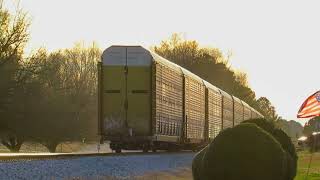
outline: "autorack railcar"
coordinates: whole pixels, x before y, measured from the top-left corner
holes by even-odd
[[[223,116],[221,117],[223,118],[222,125],[223,129],[228,128],[234,127],[233,126],[233,120],[234,116],[233,111],[233,101],[232,96],[227,93],[224,91],[220,89],[220,94],[221,92],[223,99],[222,97],[222,102],[223,106],[222,111]]]
[[[243,114],[244,108],[241,100],[234,96],[232,96],[233,100],[233,106],[234,111],[233,111],[234,113],[233,126],[240,124],[244,119]]]
[[[252,118],[251,109],[251,108],[246,102],[242,101],[242,103],[244,107],[244,113],[243,117],[244,115],[244,120],[248,120]]]
[[[206,88],[206,96],[205,98],[206,102],[205,107],[206,111],[205,113],[206,119],[205,117],[206,122],[205,131],[207,131],[207,133],[205,137],[211,140],[216,137],[221,130],[222,128],[222,96],[218,88],[214,86],[208,82],[204,80],[203,81]]]
[[[102,60],[99,66],[99,87],[99,132],[103,140],[110,140],[110,148],[118,152],[122,150],[136,150],[141,149],[144,151],[162,149],[168,150],[173,149],[195,149],[205,145],[217,135],[221,130],[238,124],[242,121],[252,117],[251,107],[244,102],[207,82],[189,71],[179,66],[140,46],[111,46],[104,51],[102,55]],[[259,117],[262,117],[260,113],[257,113]]]

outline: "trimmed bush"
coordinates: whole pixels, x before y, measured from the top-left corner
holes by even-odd
[[[275,131],[275,126],[272,122],[262,118],[257,118],[259,119],[251,119],[243,121],[242,123],[253,123],[257,125],[257,126],[270,133],[271,134],[273,134],[274,129]]]
[[[281,144],[282,148],[289,154],[286,156],[290,156],[288,159],[288,180],[293,180],[296,175],[298,157],[296,153],[295,147],[292,142],[290,138],[285,132],[280,129],[275,129],[273,135],[278,141]]]
[[[209,145],[205,151],[199,153],[199,159],[195,161],[193,169],[196,170],[196,174],[202,174],[199,176],[201,180],[238,180],[242,179],[249,180],[284,180],[287,173],[287,163],[286,154],[277,140],[267,132],[252,123],[243,123],[233,128],[227,129],[221,132]],[[199,163],[200,154],[204,153],[203,160],[203,164]],[[202,168],[204,170],[197,170]]]
[[[287,152],[286,151],[287,165],[287,172],[285,178],[285,180],[293,180],[296,175],[296,172],[297,160],[294,160],[291,155]]]
[[[203,171],[203,158],[208,146],[207,146],[204,148],[196,154],[193,160],[192,164],[193,180],[202,180],[201,176],[204,172]]]
[[[297,156],[295,148],[289,136],[283,131],[281,129],[277,129],[272,122],[268,121],[265,119],[259,118],[261,119],[252,119],[244,121],[242,122],[245,123],[251,123],[255,124],[261,128],[268,132],[280,143],[282,148],[288,153],[287,156],[288,163],[287,161],[288,168],[287,175],[285,179],[288,180],[293,180],[296,175],[297,168],[297,164],[298,156]]]

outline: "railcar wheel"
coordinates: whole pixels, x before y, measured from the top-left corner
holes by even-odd
[[[121,153],[121,149],[116,149],[115,152],[117,153]]]
[[[149,145],[150,144],[146,143],[142,145],[142,149],[144,153],[147,153],[149,150]]]
[[[157,150],[158,149],[154,148],[153,147],[152,152],[157,152]]]
[[[144,153],[147,153],[148,151],[147,147],[146,149],[145,147],[143,150]]]

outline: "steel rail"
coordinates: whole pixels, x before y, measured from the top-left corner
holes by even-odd
[[[142,156],[151,155],[172,154],[179,154],[194,153],[190,151],[173,152],[169,152],[165,151],[167,152],[146,152],[148,153],[140,152],[133,152],[113,153],[62,153],[42,154],[33,153],[27,154],[22,154],[16,153],[11,155],[9,154],[3,155],[2,156],[0,152],[0,163],[24,160],[45,160],[66,159],[78,158],[87,157],[98,157],[119,156],[130,156],[137,155]]]

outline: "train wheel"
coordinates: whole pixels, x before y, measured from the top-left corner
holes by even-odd
[[[145,147],[143,150],[144,153],[147,153],[148,151],[147,147],[146,149]]]
[[[167,149],[168,152],[175,152],[179,151],[179,147],[175,145],[169,145]]]
[[[117,153],[121,153],[121,149],[116,149],[115,152]]]
[[[144,145],[143,143],[142,149],[144,153],[148,152],[149,150],[149,144],[145,143]]]
[[[158,149],[154,148],[153,147],[152,152],[157,152],[157,150]]]

